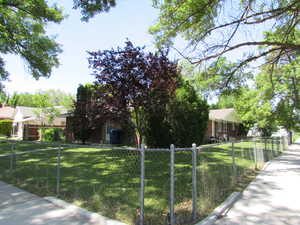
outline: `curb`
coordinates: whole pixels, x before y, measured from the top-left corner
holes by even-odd
[[[83,209],[79,207],[68,203],[62,200],[58,199],[54,197],[48,196],[50,197],[44,197],[44,199],[61,208],[67,208],[73,212],[80,215],[85,217],[94,225],[128,225],[124,223],[123,223],[119,221],[110,219],[99,214],[91,212],[87,210]]]
[[[219,218],[225,215],[227,211],[231,208],[236,201],[241,198],[242,194],[241,192],[233,192],[227,199],[210,214],[203,220],[195,224],[196,225],[211,225],[215,223]]]

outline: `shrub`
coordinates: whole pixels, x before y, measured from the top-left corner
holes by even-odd
[[[5,135],[8,137],[10,137],[12,128],[12,121],[10,120],[1,120],[0,123],[0,134]]]
[[[176,90],[176,94],[165,107],[159,107],[151,111],[147,111],[145,116],[147,123],[145,130],[146,141],[148,146],[155,147],[169,147],[171,143],[179,147],[189,147],[193,143],[202,144],[206,131],[208,119],[208,106],[205,100],[202,100],[197,94],[193,87],[186,81],[180,81],[179,87]]]
[[[145,116],[146,120],[146,127],[145,132],[146,142],[148,146],[153,147],[157,147],[168,148],[172,142],[171,132],[171,128],[169,122],[168,120],[167,122],[167,113],[166,109],[159,109],[161,110],[152,111],[152,112],[148,111]]]
[[[169,106],[168,113],[169,120],[171,131],[172,143],[176,146],[184,147],[188,147],[195,143],[198,145],[202,144],[205,134],[207,128],[208,116],[208,106],[205,100],[201,99],[197,94],[193,87],[187,82],[183,82],[180,88],[176,89],[176,96]]]
[[[63,141],[65,137],[64,136],[64,130],[61,128],[46,128],[42,129],[43,134],[42,135],[42,141],[51,142],[59,141]]]

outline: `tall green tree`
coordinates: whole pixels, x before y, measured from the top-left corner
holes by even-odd
[[[251,88],[245,88],[241,89],[237,95],[234,95],[233,102],[234,107],[243,122],[244,126],[248,129],[255,126],[259,130],[263,136],[270,136],[276,129],[278,124],[274,115],[272,111],[272,103],[268,100],[263,100],[264,98],[262,94],[261,90],[259,90],[255,87]]]
[[[88,21],[90,18],[95,16],[96,14],[104,12],[108,12],[110,9],[116,5],[116,0],[95,0],[91,1],[81,0],[74,0],[74,8],[76,9],[80,9],[80,10],[82,14],[82,18],[80,18],[84,21]]]
[[[2,103],[4,103],[9,106],[14,107],[19,106],[36,107],[40,107],[40,96],[46,96],[45,99],[46,100],[48,105],[51,106],[63,106],[70,111],[73,107],[74,103],[74,96],[71,95],[60,90],[51,89],[49,90],[41,90],[37,91],[34,93],[18,93],[16,92],[11,95],[3,93],[3,98],[1,99]]]
[[[44,0],[0,0],[0,30],[1,34],[0,39],[0,51],[1,55],[0,60],[0,80],[4,80],[8,78],[8,73],[5,69],[3,55],[10,54],[15,54],[20,56],[25,61],[29,71],[35,79],[42,77],[49,77],[51,74],[52,68],[59,65],[58,59],[58,55],[61,51],[60,46],[55,42],[54,38],[47,35],[45,29],[46,25],[51,22],[57,23],[61,22],[63,18],[62,11],[55,5],[51,6]]]
[[[167,117],[170,123],[171,131],[172,143],[182,147],[191,146],[192,143],[195,143],[199,145],[203,143],[206,131],[208,119],[208,106],[206,101],[199,97],[193,87],[187,82],[182,82],[176,90],[176,94],[174,98],[170,103],[168,107],[168,115]]]
[[[91,84],[87,84],[85,85],[80,85],[77,89],[77,96],[74,108],[71,124],[72,130],[74,134],[76,140],[80,140],[84,145],[99,124],[99,118],[101,123],[101,118],[100,118],[94,114],[96,110],[95,109],[95,98],[96,86]]]
[[[187,42],[188,46],[193,52],[187,51],[189,55],[184,57],[192,63],[197,64],[204,62],[210,63],[231,52],[239,52],[247,47],[247,52],[237,60],[235,70],[241,68],[250,62],[268,56],[272,56],[268,62],[275,65],[282,58],[288,53],[300,51],[299,32],[298,32],[300,17],[300,2],[297,0],[236,0],[232,1],[210,0],[188,0],[184,1],[180,0],[162,1],[154,0],[154,6],[160,10],[158,22],[149,30],[155,37],[158,45],[172,45],[177,36],[183,37]],[[233,76],[235,71],[231,71],[231,76]],[[251,36],[255,31],[255,35]]]
[[[181,80],[178,84],[175,95],[171,97],[170,101],[162,107],[152,108],[152,110],[147,110],[145,113],[146,126],[145,128],[146,144],[152,147],[169,147],[171,143],[181,147],[191,146],[192,142],[199,145],[203,143],[207,125],[208,117],[208,107],[207,102],[199,97],[191,84],[187,81]]]
[[[58,55],[62,50],[59,44],[56,42],[54,37],[46,34],[46,26],[50,23],[59,23],[64,19],[62,9],[55,4],[51,4],[46,0],[0,0],[0,82],[8,79],[9,74],[5,67],[5,55],[12,54],[20,56],[25,62],[29,72],[35,79],[39,79],[41,77],[50,77],[53,67],[59,66]],[[107,11],[116,4],[114,0],[99,0],[95,1],[77,0],[73,0],[73,8],[81,10],[83,21],[87,21],[96,14],[102,12]],[[0,91],[4,85],[0,83]]]
[[[257,78],[257,87],[262,95],[261,101],[268,102],[272,103],[272,113],[274,114],[278,124],[282,126],[288,130],[290,135],[290,143],[292,139],[291,135],[293,130],[299,130],[300,120],[300,56],[292,56],[292,55],[287,58],[287,61],[275,66],[267,65],[263,67],[261,72]],[[269,74],[273,74],[270,78]]]

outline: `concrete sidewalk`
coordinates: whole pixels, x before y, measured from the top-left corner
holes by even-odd
[[[256,178],[245,190],[241,199],[237,201],[233,207],[226,216],[218,220],[214,225],[300,225],[300,141],[298,143],[290,146],[288,151],[284,152],[283,155],[269,162]]]
[[[0,225],[92,225],[96,224],[91,221],[87,218],[77,213],[71,208],[73,207],[63,209],[58,207],[46,200],[42,198],[24,191],[13,186],[0,181]]]

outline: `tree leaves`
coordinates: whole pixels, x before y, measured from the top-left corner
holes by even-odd
[[[108,12],[110,9],[116,5],[116,1],[114,0],[88,0],[90,1],[84,0],[74,0],[74,9],[76,9],[80,8],[82,15],[82,20],[87,22],[90,18],[94,17],[96,14],[104,12]]]
[[[162,51],[155,53],[149,53],[145,52],[143,47],[136,47],[129,41],[127,41],[124,48],[120,48],[95,52],[90,52],[89,63],[94,75],[96,79],[95,84],[97,85],[96,100],[97,109],[101,110],[101,112],[97,111],[102,118],[106,118],[112,120],[120,119],[121,120],[133,118],[139,136],[143,136],[144,130],[144,120],[143,113],[145,110],[162,107],[169,102],[170,98],[174,93],[177,86],[177,82],[179,75],[177,67],[177,62],[170,61],[167,57],[167,51]]]
[[[236,69],[240,68],[251,62],[267,56],[275,55],[281,59],[287,51],[294,53],[300,49],[299,36],[297,39],[297,27],[299,27],[300,17],[300,2],[297,0],[292,0],[284,1],[280,0],[268,1],[254,1],[250,0],[244,1],[236,0],[232,2],[228,1],[215,0],[211,1],[205,0],[174,0],[170,1],[155,1],[155,5],[160,11],[159,21],[149,31],[155,36],[158,47],[164,45],[169,46],[174,38],[181,35],[188,42],[189,52],[189,58],[192,63],[197,64],[207,61],[217,60],[222,56],[230,52],[239,52],[250,46],[248,53],[236,63]],[[265,40],[262,41],[260,37],[261,32],[268,30],[265,36]],[[251,38],[253,31],[255,31],[255,36]],[[278,59],[269,63],[277,63]],[[192,51],[194,58],[190,57]]]
[[[47,2],[43,0],[2,0],[0,3],[0,29],[1,33],[0,40],[0,53],[5,54],[10,53],[20,55],[25,60],[28,69],[32,76],[37,79],[41,77],[50,77],[53,67],[59,66],[58,55],[61,51],[60,46],[56,43],[54,39],[46,35],[44,28],[47,23],[52,22],[59,23],[63,18],[61,10],[56,6],[48,6]],[[8,73],[4,68],[3,59],[0,65],[1,76],[4,78],[8,78]]]

